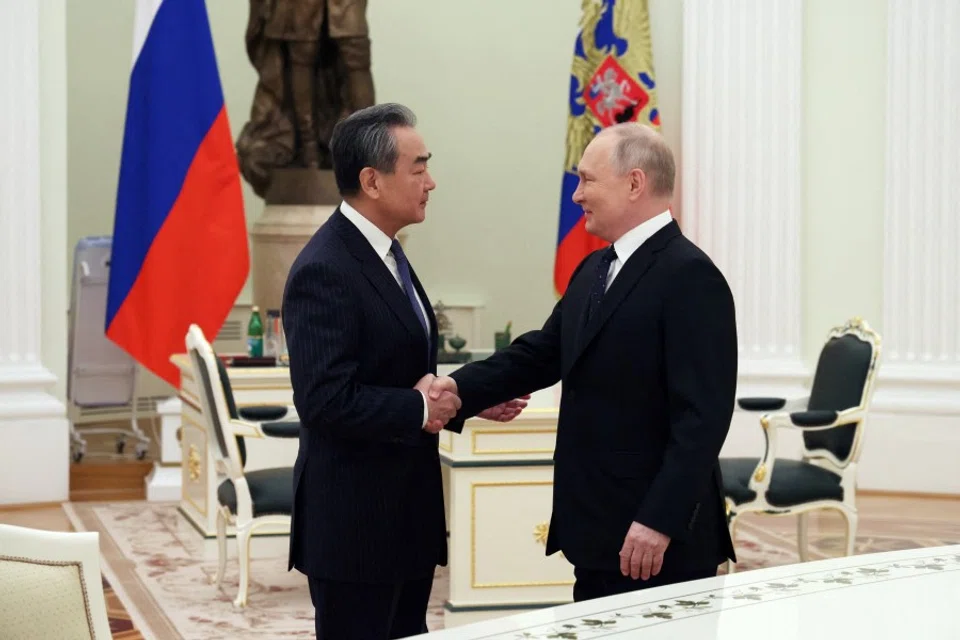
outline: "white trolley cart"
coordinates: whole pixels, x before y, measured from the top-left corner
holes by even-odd
[[[143,459],[148,451],[149,439],[138,426],[136,393],[138,365],[134,359],[105,336],[105,326],[107,297],[112,239],[109,235],[82,238],[75,248],[69,317],[67,400],[76,407],[131,407],[130,429],[110,428],[83,428],[82,434],[114,434],[118,436],[116,446],[117,453],[123,454],[128,436],[136,439],[135,455],[137,459]],[[87,451],[87,445],[76,422],[71,420],[71,454],[74,462],[80,462]]]

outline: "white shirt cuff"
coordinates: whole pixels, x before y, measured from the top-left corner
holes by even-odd
[[[423,413],[423,419],[421,429],[424,429],[427,423],[429,414],[428,413],[428,407],[426,395],[421,391],[420,392],[423,399],[423,406],[424,404]]]

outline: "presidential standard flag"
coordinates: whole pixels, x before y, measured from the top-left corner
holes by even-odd
[[[149,370],[175,387],[179,386],[179,371],[170,361],[170,355],[185,352],[185,337],[190,324],[196,323],[211,340],[218,333],[248,276],[249,256],[239,170],[233,146],[204,0],[137,0],[134,45],[115,216],[105,330],[108,337]]]
[[[632,121],[641,122],[659,130],[660,122],[656,98],[647,0],[583,0],[581,28],[576,40],[571,75],[566,149],[560,206],[559,227],[554,272],[554,285],[558,295],[563,295],[573,271],[583,259],[593,251],[604,247],[607,243],[587,233],[582,209],[571,200],[578,183],[577,164],[588,143],[602,129],[616,123]]]

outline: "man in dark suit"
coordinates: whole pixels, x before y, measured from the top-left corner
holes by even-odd
[[[674,187],[675,165],[670,149],[654,130],[631,122],[605,129],[587,146],[579,165],[580,183],[572,199],[584,209],[587,231],[612,244],[589,255],[572,275],[567,291],[541,329],[520,336],[506,349],[485,360],[465,365],[448,378],[438,378],[429,395],[456,390],[463,403],[456,422],[470,416],[482,407],[563,382],[554,463],[553,510],[546,553],[562,552],[575,568],[574,600],[579,601],[637,589],[716,575],[718,565],[735,555],[726,524],[718,455],[726,437],[734,407],[738,360],[734,302],[725,278],[706,255],[682,235],[669,210]]]
[[[446,530],[436,433],[454,416],[461,403],[453,393],[426,395],[436,370],[436,321],[429,299],[395,237],[404,226],[424,221],[429,192],[436,187],[426,167],[430,155],[416,129],[414,115],[404,106],[387,104],[358,111],[336,125],[331,143],[335,175],[344,202],[308,242],[291,267],[285,289],[282,314],[289,352],[294,402],[302,424],[298,454],[294,469],[294,500],[289,563],[308,576],[318,639],[380,639],[404,637],[426,631],[425,616],[435,568],[447,562]],[[526,404],[519,401],[492,408],[481,416],[507,421]]]

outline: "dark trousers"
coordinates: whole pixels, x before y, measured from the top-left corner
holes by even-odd
[[[433,581],[433,574],[428,577],[397,584],[368,584],[328,581],[309,578],[310,595],[315,608],[316,636],[318,640],[384,640],[407,637],[427,632],[426,621],[426,612]]]
[[[707,569],[684,571],[669,571],[663,568],[657,576],[651,576],[646,582],[641,578],[634,580],[630,575],[624,576],[618,571],[596,570],[575,568],[575,582],[573,592],[574,601],[578,602],[650,588],[717,576],[717,566]]]

